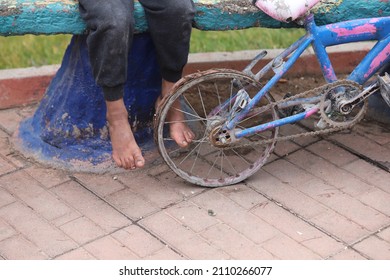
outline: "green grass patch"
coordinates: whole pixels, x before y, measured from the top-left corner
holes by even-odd
[[[235,51],[244,50],[280,48],[285,48],[301,36],[302,36],[304,31],[296,29],[277,29],[251,28],[251,29],[228,31],[202,31],[194,29],[191,41],[190,53],[205,52]],[[44,36],[27,35],[23,36],[0,37],[0,69],[11,68],[17,68],[55,64],[61,63],[65,50],[71,40],[71,35],[58,35]]]
[[[202,52],[212,52],[231,51],[248,50],[263,49],[286,48],[304,34],[304,30],[300,29],[277,29],[255,28],[250,29],[226,31],[207,31],[193,30],[191,41],[191,47],[190,51],[193,53]]]
[[[64,54],[66,48],[70,41],[71,35],[57,35],[47,36],[41,35],[39,36],[31,35],[22,36],[0,37],[0,69],[9,68],[18,68],[34,66],[39,66],[60,63]]]

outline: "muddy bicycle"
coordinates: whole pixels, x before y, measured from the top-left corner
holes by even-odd
[[[167,164],[176,174],[191,183],[207,187],[219,187],[241,182],[256,172],[267,162],[277,142],[289,140],[305,136],[313,136],[327,134],[350,128],[363,118],[367,108],[368,97],[379,91],[390,107],[390,77],[387,73],[376,75],[390,60],[390,17],[359,19],[320,26],[316,25],[311,8],[322,1],[316,0],[270,0],[266,1],[258,0],[253,3],[275,19],[282,21],[293,21],[304,26],[306,31],[304,36],[283,51],[257,72],[253,73],[254,66],[267,55],[266,51],[261,52],[243,71],[224,69],[214,69],[189,75],[178,82],[171,93],[157,110],[155,120],[155,139],[160,153]],[[294,94],[274,95],[270,92],[278,82],[292,67],[297,60],[309,46],[312,46],[322,71],[325,84],[307,91]],[[349,75],[342,79],[338,79],[325,47],[361,41],[377,41],[373,47]],[[196,136],[190,145],[184,148],[178,147],[169,135],[169,122],[167,118],[169,110],[180,110],[185,117],[184,121],[192,130]],[[272,72],[272,77],[262,84],[261,80]],[[291,125],[302,124],[303,129],[297,129]],[[181,109],[172,105],[179,100]]]

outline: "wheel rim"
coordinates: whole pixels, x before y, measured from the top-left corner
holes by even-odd
[[[240,72],[229,70],[214,71],[208,71],[203,74],[198,73],[196,78],[180,85],[171,95],[160,109],[156,121],[156,137],[160,153],[165,161],[174,172],[187,181],[199,185],[209,187],[216,187],[234,184],[246,179],[263,166],[275,146],[275,139],[278,132],[277,128],[248,137],[236,143],[234,147],[229,145],[223,148],[216,147],[210,139],[210,134],[213,129],[224,122],[225,118],[231,107],[231,102],[224,106],[224,100],[231,99],[239,89],[238,85],[243,85],[251,97],[260,90],[261,86],[258,82]],[[194,140],[187,148],[180,148],[169,135],[169,126],[172,122],[167,121],[168,112],[176,100],[180,100],[182,113],[186,116],[185,122],[196,135]],[[241,129],[277,119],[277,111],[270,105],[269,108],[260,114],[253,110],[249,116],[239,123],[237,128]],[[266,105],[273,101],[272,97],[267,94],[256,108]],[[255,142],[261,140],[268,140],[269,144],[257,145]]]

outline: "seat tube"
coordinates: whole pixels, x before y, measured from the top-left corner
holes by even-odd
[[[333,82],[337,80],[337,78],[328,54],[327,54],[325,46],[322,43],[320,30],[317,27],[314,20],[314,17],[311,13],[306,19],[305,26],[306,30],[313,38],[312,42],[312,46],[316,55],[317,59],[319,63],[324,77],[327,82]]]

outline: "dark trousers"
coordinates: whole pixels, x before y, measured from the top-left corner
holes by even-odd
[[[87,41],[90,59],[95,80],[103,89],[106,101],[113,101],[122,98],[127,75],[127,68],[128,54],[132,43],[134,30],[134,0],[79,0],[81,16],[85,21],[89,30]],[[175,82],[181,78],[182,72],[188,58],[190,37],[195,9],[192,0],[138,0],[144,8],[152,40],[155,46],[162,76],[166,81]]]

